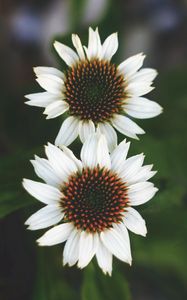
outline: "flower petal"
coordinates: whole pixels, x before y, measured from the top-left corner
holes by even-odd
[[[89,121],[85,120],[86,121],[80,121],[79,124],[79,135],[82,143],[84,143],[87,138],[89,135],[94,133],[95,131],[95,126],[93,122],[94,121],[88,120]]]
[[[39,210],[30,217],[29,217],[25,223],[25,225],[26,225],[30,226],[27,228],[31,230],[36,230],[45,228],[51,226],[60,222],[63,217],[63,214],[59,206],[60,205],[52,205],[52,204],[44,207]]]
[[[79,61],[79,58],[75,51],[71,49],[71,48],[57,41],[55,41],[54,44],[54,46],[56,50],[60,57],[64,60],[67,65],[71,67]]]
[[[127,156],[130,145],[130,142],[126,142],[126,139],[124,139],[114,150],[111,154],[110,156],[111,158],[112,169],[117,170],[118,170],[125,161]]]
[[[136,123],[129,119],[129,118],[122,115],[115,115],[115,116],[112,121],[113,126],[120,132],[125,135],[132,138],[137,139],[138,139],[136,134],[143,134],[145,133],[143,129],[139,127]]]
[[[131,76],[135,73],[137,72],[137,70],[141,68],[143,64],[144,58],[145,60],[145,55],[142,54],[144,53],[139,53],[139,54],[132,56],[131,57],[127,59],[118,66],[118,70],[124,74],[125,79],[129,78]]]
[[[79,247],[80,233],[76,230],[78,229],[74,229],[71,233],[65,245],[63,253],[63,265],[69,264],[67,265],[72,266],[78,261],[79,255]]]
[[[56,101],[48,105],[43,113],[47,115],[47,119],[54,118],[62,114],[68,110],[69,108],[69,107],[68,103],[62,100],[57,100],[59,101]]]
[[[126,113],[135,118],[143,119],[155,117],[162,113],[162,108],[159,104],[155,102],[142,97],[139,97],[135,98],[131,98],[127,100],[125,105],[123,107]]]
[[[147,165],[142,167],[136,172],[138,173],[134,174],[133,175],[131,178],[128,178],[128,184],[134,184],[140,182],[146,181],[150,179],[152,177],[158,172],[156,171],[151,171],[151,170],[153,166],[154,165]]]
[[[79,254],[78,267],[82,269],[83,268],[88,265],[91,260],[95,254],[97,250],[98,244],[98,236],[95,232],[95,234],[88,233],[84,231],[82,231],[80,235],[79,248]]]
[[[62,193],[56,188],[52,186],[42,183],[27,179],[23,179],[23,186],[27,191],[27,192],[40,201],[46,204],[54,204],[58,202],[62,196]]]
[[[132,97],[137,96],[141,96],[146,94],[150,92],[155,88],[151,86],[150,87],[150,83],[144,82],[131,82],[133,83],[129,83],[126,87],[126,91],[129,95],[130,96]]]
[[[133,232],[140,235],[145,236],[146,236],[147,232],[147,230],[146,226],[145,221],[137,211],[131,207],[128,207],[126,213],[125,211],[123,222],[128,229]]]
[[[74,227],[73,226],[71,223],[65,223],[56,226],[49,230],[41,237],[37,240],[37,243],[41,246],[50,246],[62,243],[67,240],[71,233]]]
[[[97,132],[96,134],[92,135],[89,136],[83,145],[82,149],[81,150],[81,157],[83,164],[87,167],[91,167],[91,168],[96,166],[99,164],[100,167],[106,167],[110,169],[111,163],[109,154],[106,140],[105,136],[104,136]]]
[[[43,180],[48,184],[53,186],[58,187],[60,186],[62,182],[61,178],[57,175],[55,171],[50,164],[48,160],[41,158],[37,156],[35,156],[35,160],[31,160],[31,162],[34,167],[35,172],[39,178],[40,177]]]
[[[42,88],[51,93],[55,95],[62,96],[62,92],[64,87],[64,83],[62,79],[54,75],[48,74],[43,74],[36,78],[36,80]]]
[[[98,248],[96,254],[97,261],[99,266],[106,275],[108,273],[111,277],[112,269],[112,254],[104,245],[100,238],[99,239]]]
[[[110,60],[112,57],[116,52],[118,48],[118,37],[117,33],[115,33],[111,34],[111,35],[107,37],[102,46],[102,50],[101,57],[103,59]]]
[[[74,173],[78,170],[76,165],[72,159],[68,157],[65,153],[57,147],[49,143],[48,142],[48,146],[45,147],[47,156],[51,165],[58,175],[62,180],[62,182],[67,180],[67,179],[70,175]]]
[[[72,116],[70,116],[64,121],[56,138],[55,143],[56,146],[60,146],[64,145],[67,146],[69,145],[77,138],[78,134],[78,130],[79,120],[76,118]]]
[[[83,47],[80,39],[78,35],[76,34],[72,34],[72,42],[77,51],[78,54],[81,60],[85,60],[85,56]]]
[[[130,186],[129,187],[128,192],[128,196],[130,204],[133,206],[135,206],[143,204],[150,200],[155,194],[158,190],[152,183],[148,182],[141,182],[139,183],[134,184]]]
[[[31,101],[26,101],[25,104],[32,106],[42,107],[46,107],[50,104],[54,102],[54,101],[61,100],[62,97],[57,95],[51,94],[47,92],[43,92],[39,93],[34,93],[23,96]]]
[[[51,67],[37,66],[39,67],[34,67],[33,69],[36,75],[36,76],[40,77],[38,76],[48,74],[54,75],[61,78],[62,79],[64,79],[64,75],[63,72],[62,72],[59,70],[55,68]]]
[[[133,156],[129,158],[123,163],[121,163],[121,165],[116,170],[121,177],[123,178],[124,182],[128,183],[128,185],[130,181],[133,180],[134,176],[136,176],[137,172],[139,172],[140,169],[143,163],[145,157],[143,154],[140,154]]]
[[[89,33],[88,48],[84,47],[85,51],[86,51],[87,57],[90,61],[91,58],[98,57],[99,57],[101,49],[100,37],[98,32],[98,28],[97,27],[95,31],[90,27],[89,28]]]
[[[131,264],[131,254],[129,251],[129,247],[130,247],[129,243],[129,239],[127,237],[128,234],[126,229],[124,225],[124,236],[122,233],[119,229],[118,227],[112,228],[108,230],[101,232],[100,236],[103,243],[108,250],[119,259],[130,264]],[[125,233],[126,235],[126,240],[124,237]]]
[[[132,76],[131,76],[129,80],[132,82],[133,81],[145,81],[151,83],[155,79],[158,74],[158,73],[155,69],[149,68],[143,68]]]
[[[60,147],[63,151],[69,158],[73,160],[76,165],[78,170],[81,171],[82,171],[82,162],[78,159],[76,157],[70,149],[63,145]]]
[[[99,123],[97,128],[98,128],[99,131],[106,137],[109,150],[111,153],[114,150],[117,145],[117,136],[116,132],[113,128],[109,123]]]

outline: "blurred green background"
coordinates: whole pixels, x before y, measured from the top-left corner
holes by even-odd
[[[187,129],[187,63],[186,59],[187,47],[187,1],[177,0],[128,0],[124,1],[92,0],[37,0],[33,1],[19,0],[0,0],[0,59],[1,63],[0,80],[1,109],[0,114],[0,190],[0,300],[7,300],[69,300],[73,299],[90,300],[116,299],[123,300],[187,300],[187,264],[186,260],[187,246],[187,141],[186,137]],[[136,122],[146,130],[146,135],[142,136],[140,141],[133,141],[130,154],[144,152],[146,156],[146,163],[153,163],[158,172],[153,180],[159,191],[151,202],[138,208],[147,221],[148,235],[146,239],[130,233],[132,248],[133,262],[132,268],[114,259],[114,267],[112,279],[103,275],[94,261],[83,271],[73,268],[61,268],[62,245],[48,248],[37,248],[35,241],[43,232],[27,232],[23,222],[40,207],[39,203],[23,191],[21,184],[22,177],[36,178],[29,162],[35,153],[43,155],[43,145],[49,141],[53,143],[61,122],[60,118],[46,121],[40,109],[24,105],[24,94],[41,91],[34,80],[32,67],[38,65],[64,67],[52,49],[52,41],[56,38],[70,45],[70,34],[76,31],[87,44],[87,30],[89,25],[98,26],[103,40],[109,34],[115,31],[119,31],[119,51],[112,60],[117,63],[131,55],[144,51],[147,55],[145,66],[158,68],[159,76],[155,83],[156,89],[147,97],[160,103],[164,108],[164,113],[157,118],[149,120],[140,120]],[[71,146],[77,154],[81,144],[78,141]]]

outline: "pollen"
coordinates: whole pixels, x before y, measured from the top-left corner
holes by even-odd
[[[86,60],[80,62],[72,68],[68,70],[66,74],[65,85],[65,93],[66,101],[69,105],[70,114],[77,117],[81,120],[92,120],[95,124],[102,122],[109,121],[113,115],[122,111],[122,106],[126,97],[125,92],[124,79],[122,75],[118,72],[116,65],[111,63],[112,62],[97,59],[93,59],[90,61]]]
[[[63,197],[61,200],[61,206],[64,213],[64,220],[68,222],[72,222],[76,228],[90,232],[100,232],[110,227],[115,223],[121,223],[125,209],[128,205],[127,188],[124,182],[112,171],[105,168],[96,167],[92,169],[86,167],[81,173],[77,173],[71,176],[68,181],[62,189]]]

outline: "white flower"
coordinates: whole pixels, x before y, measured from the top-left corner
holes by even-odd
[[[57,146],[64,145],[68,146],[79,136],[83,143],[90,133],[94,133],[97,127],[107,137],[110,152],[117,146],[117,135],[114,128],[126,136],[133,138],[138,139],[137,134],[143,134],[144,130],[128,117],[126,115],[136,118],[142,119],[155,117],[161,113],[162,109],[160,105],[141,96],[150,92],[154,88],[152,85],[153,81],[157,75],[157,71],[150,68],[145,68],[138,70],[142,67],[145,56],[141,53],[133,56],[124,61],[118,66],[111,62],[111,58],[116,52],[118,48],[118,38],[116,32],[107,37],[102,45],[98,29],[94,30],[89,27],[89,38],[87,47],[83,46],[80,39],[77,34],[72,34],[72,42],[76,51],[61,43],[56,41],[54,46],[60,57],[64,60],[68,67],[64,73],[52,67],[39,67],[33,68],[37,78],[36,80],[45,91],[24,96],[30,100],[26,102],[29,105],[37,106],[45,108],[44,114],[47,114],[47,119],[54,118],[68,111],[69,115],[62,125],[55,142]]]
[[[152,165],[142,166],[144,159],[144,155],[140,154],[126,159],[130,143],[125,140],[118,145],[110,155],[105,136],[98,133],[89,136],[83,146],[81,152],[81,160],[77,159],[72,152],[65,145],[61,149],[51,144],[45,147],[46,153],[48,159],[43,159],[36,156],[32,163],[36,173],[45,183],[38,182],[27,179],[23,179],[23,186],[31,195],[46,205],[30,217],[25,223],[30,230],[35,230],[48,227],[56,224],[62,221],[62,223],[51,228],[37,241],[40,246],[49,246],[64,242],[66,242],[63,253],[63,264],[71,266],[77,264],[78,268],[83,268],[88,265],[92,258],[96,256],[98,264],[105,274],[107,273],[111,275],[112,269],[112,257],[113,255],[122,261],[131,264],[131,253],[129,237],[127,229],[139,235],[145,236],[147,231],[144,219],[139,214],[132,206],[136,206],[144,203],[150,200],[155,194],[157,190],[152,183],[147,181],[156,173],[152,170]]]

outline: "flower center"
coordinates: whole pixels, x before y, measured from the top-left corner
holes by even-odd
[[[78,117],[82,120],[91,120],[95,123],[109,121],[115,113],[119,113],[122,109],[122,105],[124,101],[125,95],[124,79],[122,75],[118,72],[116,65],[108,61],[94,59],[90,61],[82,61],[72,68],[67,71],[65,83],[66,90],[65,94],[66,96],[66,100],[69,104],[70,114]]]
[[[61,200],[61,205],[62,209],[65,214],[64,219],[69,222],[73,222],[75,226],[79,229],[85,230],[89,232],[100,232],[111,227],[113,223],[118,223],[122,221],[123,213],[128,205],[127,191],[127,187],[115,173],[110,170],[97,167],[93,169],[87,168],[83,169],[82,173],[77,173],[71,176],[70,177],[68,182],[63,186],[62,191],[64,196]]]

